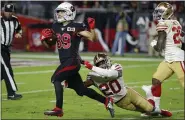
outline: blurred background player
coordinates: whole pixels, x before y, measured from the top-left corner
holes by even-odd
[[[112,64],[110,58],[104,53],[98,53],[94,58],[94,64],[95,66],[92,65],[87,61],[84,62],[85,67],[93,71],[87,75],[87,79],[84,83],[86,87],[88,87],[92,85],[96,86],[106,97],[112,97],[115,104],[119,107],[127,110],[136,111],[143,113],[147,113],[149,115],[155,114],[159,114],[163,116],[165,116],[166,110],[156,111],[154,106],[154,102],[150,100],[148,101],[137,92],[129,87],[125,85],[123,78],[122,71],[123,73],[123,69],[121,65],[116,63]]]
[[[158,41],[154,40],[151,42],[151,46],[157,51],[161,53],[162,52],[164,52],[164,61],[161,62],[158,67],[156,72],[153,75],[152,82],[152,86],[143,86],[148,98],[152,99],[155,101],[155,105],[156,109],[160,110],[160,99],[162,90],[161,85],[164,81],[173,75],[173,73],[176,73],[177,77],[179,80],[182,86],[184,87],[184,74],[185,70],[184,65],[184,50],[181,49],[182,45],[182,28],[180,24],[177,20],[173,20],[173,14],[174,10],[172,5],[166,2],[161,2],[155,9],[153,13],[153,18],[158,21],[158,23],[156,29],[158,33]]]
[[[95,25],[95,20],[92,18],[88,18],[89,31],[86,30],[86,25],[83,23],[77,23],[73,21],[76,15],[76,11],[73,5],[67,2],[62,2],[55,10],[55,17],[56,21],[53,25],[52,28],[53,30],[49,29],[45,29],[42,31],[41,40],[47,47],[51,46],[44,40],[52,39],[52,34],[56,34],[58,38],[57,43],[58,50],[59,54],[60,63],[61,63],[56,70],[51,78],[52,83],[54,84],[56,96],[56,106],[53,110],[44,112],[45,115],[58,116],[63,116],[63,88],[61,84],[62,81],[66,80],[68,83],[68,87],[76,91],[76,93],[80,96],[86,95],[87,96],[104,104],[105,104],[106,108],[110,111],[111,115],[114,116],[114,112],[112,104],[112,99],[110,98],[106,98],[103,96],[97,93],[95,90],[88,88],[85,87],[79,73],[82,61],[79,55],[78,51],[81,38],[84,37],[89,40],[93,41],[95,37],[94,27]]]
[[[116,55],[115,54],[118,49],[120,56],[124,56],[124,51],[126,44],[126,37],[128,33],[128,24],[126,18],[126,14],[124,12],[120,12],[119,15],[119,16],[116,28],[116,33],[115,38],[112,49],[112,55]]]
[[[7,99],[14,100],[16,100],[22,98],[22,95],[20,94],[16,94],[17,88],[16,81],[15,83],[13,71],[10,61],[10,51],[12,44],[12,40],[14,39],[14,35],[17,38],[21,38],[22,36],[22,31],[20,23],[16,16],[13,15],[14,11],[15,13],[15,8],[13,4],[5,4],[3,13],[1,17],[1,53],[1,80],[3,80],[4,78],[5,82],[7,91]]]

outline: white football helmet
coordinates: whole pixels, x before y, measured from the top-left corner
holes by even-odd
[[[55,9],[54,14],[54,18],[56,21],[60,23],[63,22],[67,21],[74,20],[76,15],[76,11],[73,5],[67,2],[64,2],[62,3]],[[64,12],[62,17],[59,17],[57,13],[59,11],[66,11]]]

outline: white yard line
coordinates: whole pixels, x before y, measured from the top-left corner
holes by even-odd
[[[19,85],[25,84],[26,83],[15,83]]]
[[[144,65],[139,64],[137,65],[124,65],[123,68],[134,68],[147,67],[157,66],[159,64],[148,64],[146,65],[142,64]],[[38,67],[47,66],[51,66],[60,65],[58,64],[53,64],[47,65],[43,64],[42,66],[42,64],[38,65],[35,64],[34,66],[13,66],[13,68],[19,68],[32,67]],[[81,70],[88,70],[85,68],[81,68]],[[83,66],[82,64],[81,66]]]
[[[53,73],[55,71],[53,70],[47,70],[43,71],[39,71],[25,72],[16,72],[13,74],[18,75],[25,75],[36,74],[49,73]]]
[[[12,58],[28,58],[35,59],[33,58],[48,59],[59,59],[58,56],[59,55],[16,55],[12,54]],[[112,57],[111,60],[116,61],[162,61],[162,59],[152,58],[131,58],[117,57]],[[94,57],[92,56],[82,56],[81,55],[82,59],[89,60],[93,60]]]
[[[184,112],[184,110],[172,110],[171,112],[175,113],[178,112]]]
[[[42,90],[35,90],[23,92],[20,92],[20,94],[27,94],[36,93],[45,92],[54,91],[54,89],[46,89]],[[128,87],[135,88],[141,88],[142,86],[143,85],[139,86],[136,85],[141,83],[139,82],[127,82],[126,85],[130,85],[128,84],[133,85]],[[150,84],[152,82],[150,81],[141,81],[142,83],[146,83]],[[180,88],[169,88],[169,90],[178,90],[182,88]],[[165,82],[172,81],[178,81],[176,79],[172,79]],[[68,90],[69,88],[66,89],[66,88],[63,90]],[[91,88],[94,88],[94,86],[91,86]],[[4,96],[8,94],[2,94]]]
[[[45,70],[43,71],[38,71],[24,72],[16,72],[13,74],[18,75],[32,74],[37,74],[48,73],[52,73],[55,71],[53,70]],[[148,64],[146,65],[134,65],[124,66],[123,69],[136,68],[147,67],[151,67],[159,65],[157,64]],[[87,68],[83,68],[80,70],[87,70]],[[34,67],[35,67],[35,66],[34,65]]]
[[[57,64],[44,65],[46,64],[39,64],[41,65],[37,65],[31,66],[32,65],[24,66],[11,66],[14,68],[20,68],[33,67],[40,67],[45,66],[43,67],[50,66],[55,66]]]
[[[46,89],[42,90],[35,90],[24,92],[20,92],[20,94],[27,94],[36,93],[45,92],[54,91],[54,89]],[[8,94],[2,94],[4,96]]]

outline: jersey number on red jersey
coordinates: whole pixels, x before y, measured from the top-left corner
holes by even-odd
[[[69,49],[71,46],[71,38],[70,34],[66,33],[62,34],[61,36],[61,34],[57,34],[57,39],[58,37],[57,44],[58,49],[62,49],[61,48],[65,49]]]

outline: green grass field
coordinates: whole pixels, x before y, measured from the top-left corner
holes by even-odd
[[[16,81],[19,89],[18,93],[23,93],[23,99],[14,101],[6,100],[6,90],[5,85],[3,80],[2,83],[2,91],[1,114],[2,119],[57,119],[57,117],[47,117],[43,115],[43,111],[51,109],[55,107],[55,97],[54,88],[50,81],[50,77],[51,77],[57,65],[49,65],[49,62],[53,61],[57,61],[57,55],[52,54],[53,58],[42,58],[41,54],[36,54],[36,56],[40,56],[41,58],[34,57],[32,53],[28,54],[23,54],[16,53],[12,55],[13,60],[14,59],[28,60],[29,59],[34,60],[38,63],[37,61],[43,61],[48,62],[48,65],[40,66],[23,66],[25,67],[17,66],[13,66]],[[63,108],[64,110],[64,114],[63,119],[107,119],[111,118],[108,111],[105,110],[104,105],[99,103],[84,96],[84,97],[77,96],[75,92],[67,88],[64,91],[64,104]],[[116,61],[118,57],[114,57],[114,61],[123,65],[123,77],[127,85],[134,88],[137,91],[144,96],[145,96],[144,92],[141,88],[142,85],[151,85],[151,78],[157,67],[160,62],[160,59],[156,59],[149,61],[141,60],[143,61],[137,61],[137,56],[135,57],[135,61],[126,60],[122,60]],[[184,119],[184,91],[179,82],[176,78],[176,75],[174,75],[164,83],[162,87],[161,108],[167,109],[172,111],[173,115],[170,119]],[[124,119],[141,118],[140,113],[124,110],[115,106],[115,119]],[[82,66],[80,74],[85,81],[88,70]],[[92,52],[89,56],[93,56]],[[92,88],[99,92],[96,88]],[[129,58],[133,56],[128,55]],[[93,60],[90,57],[89,60]],[[30,57],[23,56],[25,55]],[[18,56],[22,55],[22,57]]]

